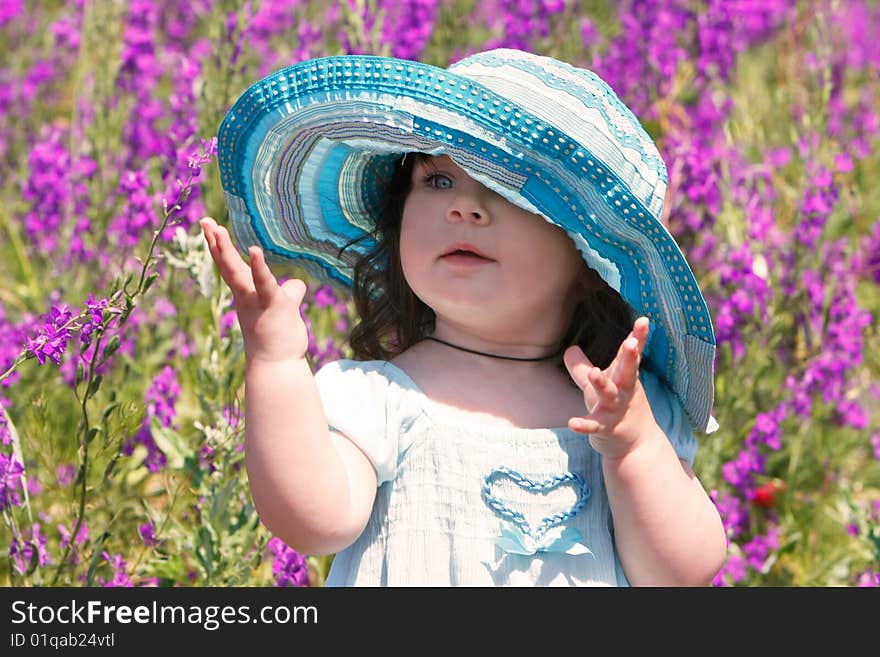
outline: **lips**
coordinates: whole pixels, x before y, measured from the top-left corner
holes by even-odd
[[[446,249],[441,258],[458,261],[470,258],[476,262],[478,261],[491,262],[495,260],[488,256],[473,245],[465,243],[457,243]]]

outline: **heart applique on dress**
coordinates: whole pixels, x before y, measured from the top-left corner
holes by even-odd
[[[531,555],[542,552],[561,552],[569,554],[592,554],[575,527],[560,527],[580,512],[590,495],[590,489],[584,478],[576,473],[568,472],[540,481],[533,480],[505,466],[500,466],[485,476],[482,492],[483,499],[492,510],[503,519],[500,529],[500,535],[495,538],[495,543],[505,552],[514,554]],[[537,527],[533,527],[521,512],[512,509],[492,492],[492,483],[501,478],[509,479],[521,488],[537,493],[546,493],[563,486],[574,484],[578,493],[578,499],[568,508],[542,518]]]

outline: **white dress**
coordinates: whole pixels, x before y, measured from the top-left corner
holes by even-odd
[[[619,586],[628,584],[614,549],[610,510],[604,484],[600,455],[592,449],[587,438],[565,427],[542,429],[511,428],[498,424],[474,425],[472,413],[456,414],[431,401],[402,369],[389,362],[340,360],[324,365],[315,378],[330,426],[358,446],[375,467],[379,486],[369,522],[355,542],[335,555],[326,584],[330,586]],[[643,370],[639,375],[659,425],[667,435],[679,456],[692,465],[697,448],[697,442],[679,402],[657,377]]]

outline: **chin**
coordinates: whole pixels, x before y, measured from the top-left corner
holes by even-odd
[[[481,286],[469,281],[463,282],[454,281],[444,281],[429,286],[410,286],[417,297],[436,313],[442,314],[455,313],[477,313],[484,314],[492,309],[493,301],[497,301],[497,292],[490,289],[481,289]]]
[[[491,308],[485,299],[476,300],[465,298],[451,298],[447,297],[442,299],[433,299],[433,303],[425,302],[434,312],[438,316],[447,318],[458,323],[471,325],[482,323],[478,320],[485,319],[491,315]]]

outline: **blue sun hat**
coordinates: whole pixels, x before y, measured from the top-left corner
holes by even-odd
[[[468,174],[515,205],[565,229],[590,266],[640,314],[649,317],[652,326],[642,364],[663,379],[679,398],[695,430],[712,431],[717,425],[712,417],[715,340],[709,311],[690,266],[660,218],[667,186],[666,167],[654,143],[610,87],[591,71],[520,50],[496,49],[467,57],[445,69],[413,61],[374,56],[334,56],[304,61],[270,74],[245,91],[224,118],[218,134],[218,162],[234,240],[242,250],[259,244],[270,261],[293,260],[316,278],[350,285],[356,255],[371,250],[375,243],[367,238],[339,256],[340,247],[370,232],[383,204],[383,187],[405,152],[449,155]]]

